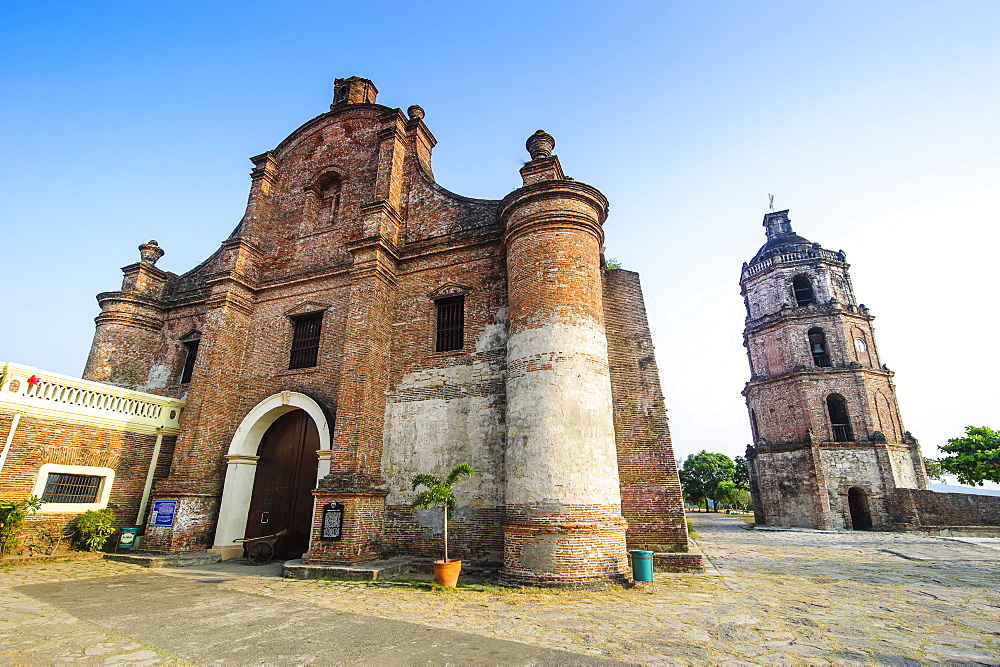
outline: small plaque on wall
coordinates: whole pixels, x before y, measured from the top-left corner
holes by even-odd
[[[148,525],[156,527],[165,527],[173,525],[178,502],[177,500],[158,500],[153,502],[153,508]]]
[[[342,537],[342,531],[344,508],[344,504],[337,502],[334,502],[325,504],[323,511],[321,534],[321,540],[340,540]]]

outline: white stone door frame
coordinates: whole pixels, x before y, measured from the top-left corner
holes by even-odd
[[[331,450],[329,425],[324,411],[316,401],[305,394],[289,391],[282,391],[263,400],[247,413],[236,430],[226,456],[228,462],[214,543],[209,552],[220,554],[225,559],[241,556],[243,546],[232,541],[245,536],[246,524],[256,475],[259,445],[268,428],[281,416],[297,409],[305,411],[313,420],[318,430],[319,440],[317,481],[329,473]]]

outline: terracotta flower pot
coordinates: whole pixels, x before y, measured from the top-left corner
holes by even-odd
[[[435,578],[438,583],[444,586],[452,587],[456,586],[462,566],[462,561],[458,560],[435,560],[433,564]]]

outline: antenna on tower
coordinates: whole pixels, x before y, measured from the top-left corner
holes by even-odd
[[[768,195],[769,199],[769,204],[770,210],[773,214],[774,210],[774,206],[773,201],[774,201],[774,197],[773,193]]]

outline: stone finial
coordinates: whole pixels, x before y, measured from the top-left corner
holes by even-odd
[[[156,240],[151,240],[147,243],[141,244],[138,247],[141,257],[141,262],[146,264],[155,265],[159,258],[163,256],[165,252],[162,248],[158,246]]]
[[[353,76],[345,79],[335,79],[334,86],[334,97],[331,107],[346,104],[357,104],[361,103],[374,104],[378,92],[371,80]]]
[[[415,104],[410,106],[407,110],[407,114],[410,119],[415,119],[420,120],[425,117],[425,110],[420,106]]]
[[[540,129],[528,138],[526,142],[526,147],[532,159],[535,160],[550,157],[555,146],[555,141],[553,137]]]

